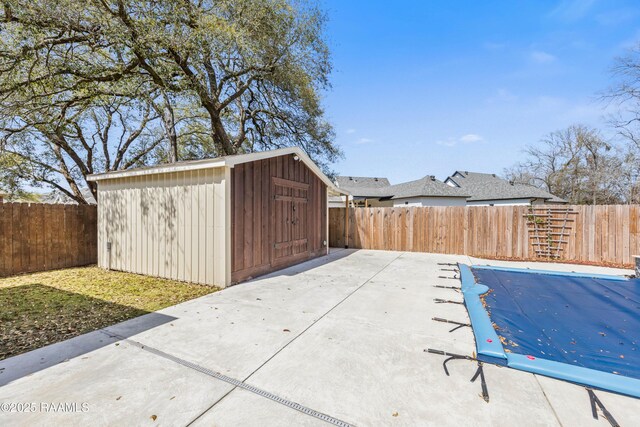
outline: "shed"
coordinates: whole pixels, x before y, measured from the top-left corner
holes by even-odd
[[[98,182],[98,263],[99,267],[222,287],[289,266],[328,253],[328,194],[343,194],[301,149],[292,147],[276,150],[177,163],[91,175],[89,180]]]

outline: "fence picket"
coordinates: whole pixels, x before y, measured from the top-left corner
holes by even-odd
[[[97,213],[96,206],[15,203],[0,203],[0,277],[23,273],[92,264],[97,262]]]
[[[350,208],[350,233],[349,246],[353,248],[442,253],[527,260],[533,259],[540,260],[536,255],[526,218],[527,206],[470,206],[466,207],[407,207],[379,208]],[[611,263],[630,266],[634,255],[640,254],[640,214],[638,205],[594,206],[561,206],[577,212],[567,236],[559,236],[567,241],[560,252],[560,260],[571,260],[579,262]],[[330,213],[330,246],[339,246],[344,240],[344,208],[331,208]]]

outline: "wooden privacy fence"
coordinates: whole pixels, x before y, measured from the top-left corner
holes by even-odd
[[[535,239],[528,223],[531,219],[529,206],[464,207],[349,208],[349,227],[348,246],[354,248],[408,251],[466,255],[482,257],[530,260],[542,260],[535,251]],[[640,254],[640,205],[605,205],[595,206],[573,205],[554,207],[576,211],[571,216],[572,220],[561,238],[563,247],[558,253],[561,260],[595,263],[633,264],[633,255]],[[331,208],[330,213],[330,245],[334,247],[345,247],[345,209]]]
[[[0,203],[0,277],[23,273],[92,264],[97,261],[97,213],[96,206],[87,205],[39,204],[17,203]]]

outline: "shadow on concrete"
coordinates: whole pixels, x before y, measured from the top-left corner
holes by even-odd
[[[285,267],[279,270],[268,273],[240,283],[249,283],[258,280],[283,276],[291,277],[314,269],[318,267],[349,256],[358,251],[358,249],[330,248],[330,254],[310,259],[291,266]]]
[[[90,352],[125,338],[174,320],[174,317],[156,313],[152,313],[136,308],[40,284],[25,285],[0,288],[0,359],[0,387],[17,379]],[[114,336],[103,328],[117,324],[118,336]]]

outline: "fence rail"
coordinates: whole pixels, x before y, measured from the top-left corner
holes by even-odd
[[[397,208],[349,208],[349,228],[348,245],[353,248],[426,252],[527,260],[538,259],[527,223],[530,219],[528,206],[481,207],[419,207]],[[633,255],[640,254],[640,205],[605,205],[595,206],[573,205],[554,207],[571,208],[576,212],[567,233],[559,259],[569,261],[633,265]],[[341,247],[345,246],[345,209],[330,209],[330,246]],[[563,215],[552,211],[550,215]]]
[[[84,265],[95,263],[97,258],[97,213],[96,206],[82,205],[11,203],[0,203],[0,277],[22,273],[40,271]]]

